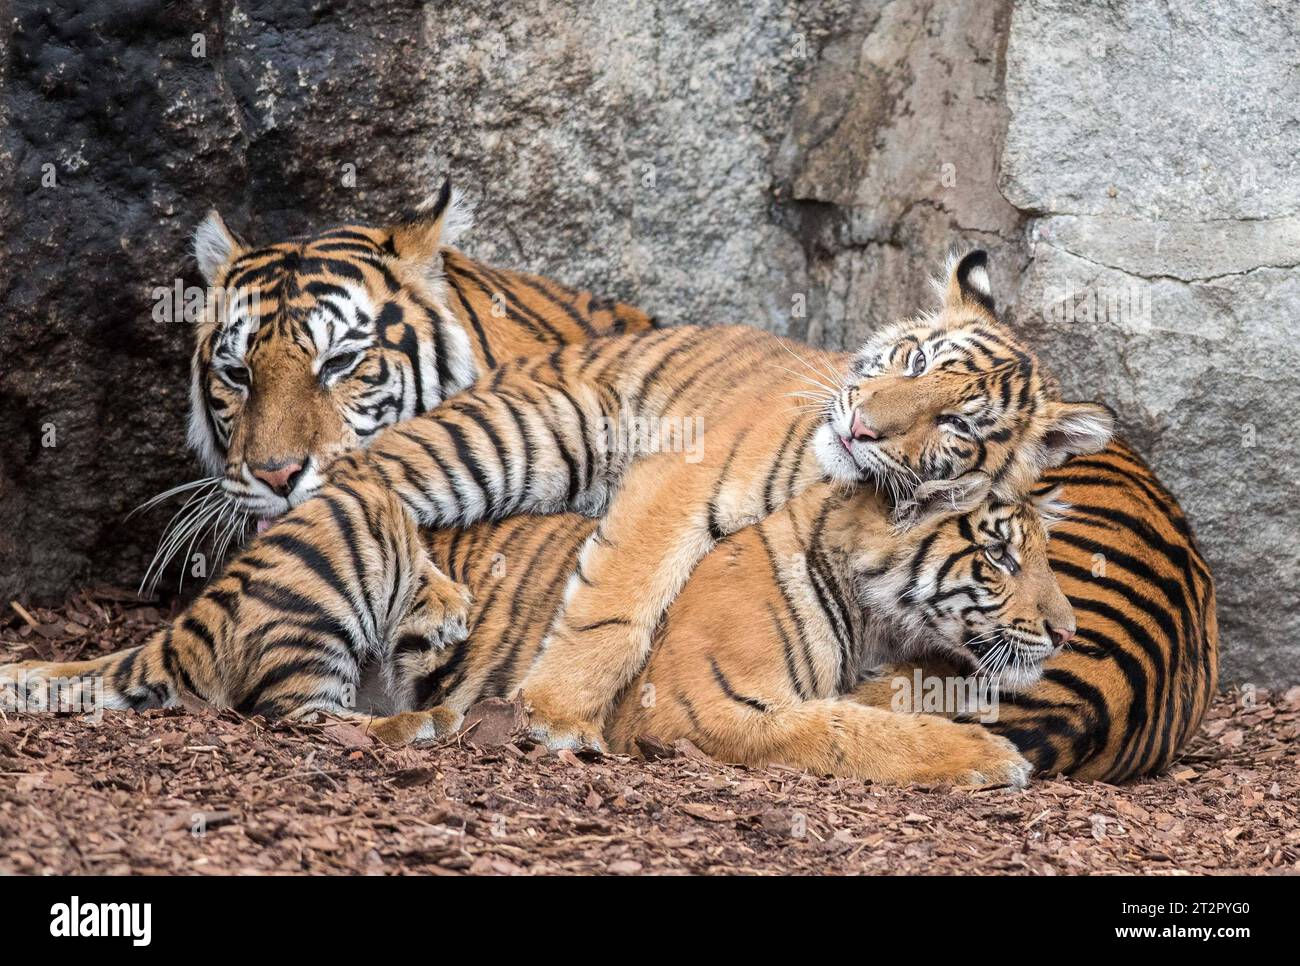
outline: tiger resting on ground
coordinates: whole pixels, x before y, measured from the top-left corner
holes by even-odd
[[[1022,384],[1015,384],[1013,379],[1013,385],[1017,385],[1019,389],[1015,389],[1015,397],[1020,398],[1024,398],[1024,394],[1029,394],[1036,393],[1037,389],[1031,389],[1035,379],[1031,364],[1024,363],[1022,359],[1018,359],[1018,363],[1014,368],[1014,372],[1018,373],[1018,377],[1027,381]],[[952,282],[955,287],[950,292],[949,306],[945,310],[951,317],[954,312],[960,312],[962,307],[952,301],[955,299],[960,303],[969,303],[971,299],[970,292],[963,295],[956,281]],[[956,450],[951,450],[941,445],[927,450],[922,449],[922,456],[927,454],[931,458],[935,458],[935,453],[939,454],[939,458],[953,460],[953,451],[957,454],[956,459],[962,459],[962,447],[956,447]],[[1077,417],[1081,413],[1090,419],[1098,412],[1105,412],[1096,409],[1098,407],[1076,407],[1074,408],[1064,407],[1059,404],[1054,403],[1044,407],[1053,410],[1060,405],[1060,412],[1066,412]],[[776,475],[776,472],[767,478],[766,486],[764,486],[764,494],[762,498],[764,503],[771,502],[772,496],[774,492],[774,481],[771,477]],[[231,599],[232,595],[229,592],[227,588],[224,595],[216,594],[209,594],[204,597],[211,597],[220,601],[224,601],[231,606],[238,606],[236,602]],[[1014,466],[1014,460],[1010,457],[1014,455],[1014,451],[1008,450],[1008,458],[1001,464],[1012,472],[1019,472],[1019,468]],[[1053,446],[1061,446],[1062,442],[1049,436],[1049,434],[1045,434],[1043,441],[1044,451]],[[793,482],[793,476],[800,471],[800,465],[803,461],[802,456],[794,466],[790,474],[791,478],[784,483],[787,488],[792,488]],[[191,614],[188,626],[182,624],[182,628],[188,633],[197,633],[195,624],[200,622],[194,620],[194,615]],[[783,451],[772,465],[772,469],[779,469],[783,468],[783,459],[785,455]],[[1014,426],[1014,419],[1010,419],[1013,413],[1005,412],[1000,415],[1007,418],[1002,420],[1002,425],[1010,424]],[[256,587],[245,579],[242,586],[242,592],[246,593]],[[717,499],[711,504],[712,510],[717,511],[722,510],[722,503]],[[932,441],[931,434],[923,433],[919,440],[923,442]],[[209,688],[199,688],[199,693],[209,693]],[[935,359],[936,368],[943,364],[943,360]],[[420,575],[425,579],[432,580],[437,580],[437,577]],[[995,427],[995,433],[997,428],[998,420],[993,418],[992,423]],[[729,456],[728,463],[735,457],[735,452]],[[269,633],[270,627],[265,627],[260,629]],[[303,601],[299,601],[299,608],[303,608]],[[917,364],[911,363],[914,372]],[[994,442],[1005,442],[1005,436],[1004,438]],[[600,541],[595,541],[594,546],[598,546]],[[1015,429],[1009,430],[1009,434],[1013,433]],[[1037,458],[1041,459],[1044,456],[1040,454]],[[295,547],[300,551],[304,547]],[[320,632],[320,628],[316,628],[316,633]],[[888,409],[884,411],[888,416]],[[400,581],[394,581],[394,590],[395,584]],[[992,380],[997,384],[998,380]],[[956,274],[954,274],[954,281],[956,278]],[[815,434],[810,434],[810,436],[815,436]],[[595,355],[590,357],[594,359]],[[1050,642],[1050,636],[1047,641]],[[230,572],[234,574],[234,570]],[[1023,415],[1023,412],[1018,415]],[[261,632],[259,631],[255,636]]]
[[[1102,757],[1113,755],[1107,774],[1113,777],[1160,765],[1199,720],[1198,697],[1212,688],[1215,640],[1212,626],[1199,619],[1194,610],[1213,616],[1208,576],[1197,587],[1191,581],[1171,592],[1166,585],[1165,606],[1174,611],[1178,591],[1190,596],[1199,607],[1184,609],[1192,617],[1184,622],[1185,633],[1162,639],[1155,635],[1156,649],[1149,648],[1147,640],[1137,640],[1144,653],[1135,660],[1125,654],[1129,640],[1115,633],[1098,615],[1099,632],[1106,635],[1106,643],[1095,647],[1061,685],[1055,684],[1047,698],[1023,718],[1016,737],[1041,769],[1068,768],[1094,764]],[[1135,560],[1149,560],[1152,545],[1163,553],[1178,550],[1180,543],[1194,565],[1199,561],[1176,507],[1167,496],[1161,501],[1159,487],[1125,450],[1114,447],[1092,459],[1098,461],[1087,480],[1077,477],[1094,502],[1150,497],[1129,510],[1151,515]],[[554,583],[552,573],[566,576],[572,559],[560,554],[546,554],[534,559],[532,581]],[[924,347],[915,334],[901,335],[887,355],[890,366],[906,368],[910,365],[909,347]],[[562,517],[525,521],[529,532],[545,543],[546,531],[570,524]],[[855,433],[848,437],[853,456],[868,461],[875,455]],[[1191,698],[1182,702],[1170,691],[1171,672],[1194,683],[1180,690]],[[776,484],[784,497],[783,472],[790,466],[777,459],[767,485]],[[1173,521],[1172,536],[1159,544],[1151,544],[1149,534],[1161,534],[1164,519]],[[1180,665],[1177,652],[1192,647],[1199,633],[1201,646]],[[1086,640],[1086,619],[1103,613],[1100,605],[1087,613],[1079,638]],[[520,521],[509,521],[499,527],[501,533],[518,532]],[[1131,737],[1115,724],[1132,725],[1136,717],[1139,727]],[[986,320],[970,319],[972,326],[993,325],[991,314]],[[472,532],[492,534],[493,525],[481,525]],[[1154,712],[1134,714],[1132,709],[1154,705]],[[986,427],[973,426],[971,437],[977,440]],[[1091,516],[1104,516],[1107,507],[1099,504]],[[1108,538],[1106,533],[1091,533],[1086,539]],[[546,573],[537,573],[536,562],[544,563]],[[1072,650],[1052,662],[1080,654]],[[1060,547],[1052,544],[1053,558],[1059,557]],[[1134,750],[1134,740],[1148,750]],[[1067,480],[1066,500],[1072,499]],[[840,420],[852,411],[845,407]],[[1174,727],[1160,730],[1170,720]],[[517,567],[510,575],[518,579]]]

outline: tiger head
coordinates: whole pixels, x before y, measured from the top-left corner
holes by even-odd
[[[1107,445],[1114,429],[1113,413],[1102,404],[1060,401],[1055,383],[995,315],[983,250],[950,262],[939,311],[882,329],[855,355],[842,385],[826,402],[826,420],[818,429],[815,446],[822,467],[832,479],[850,483],[871,478],[902,496],[921,482],[950,479],[978,469],[992,477],[994,492],[1010,499],[1025,491],[1043,472],[1073,455],[1097,452]]]
[[[196,258],[210,292],[192,360],[190,443],[210,472],[219,476],[231,509],[265,521],[306,500],[323,484],[323,468],[339,453],[368,444],[383,427],[418,414],[474,380],[477,368],[466,332],[448,316],[441,278],[442,251],[468,224],[469,214],[447,182],[428,213],[387,229],[349,225],[261,247],[249,247],[236,238],[214,210],[199,226],[193,239]]]
[[[973,472],[954,480],[922,484],[896,511],[893,535],[887,540],[866,540],[854,553],[853,572],[858,575],[860,600],[873,621],[879,621],[897,657],[914,657],[927,651],[944,653],[975,668],[987,681],[1012,690],[1029,686],[1040,678],[1044,661],[1071,639],[1077,629],[1072,607],[1053,576],[1048,557],[1048,526],[1065,508],[1056,501],[1056,489],[1041,487],[1018,500],[1004,501],[994,493],[991,477]]]

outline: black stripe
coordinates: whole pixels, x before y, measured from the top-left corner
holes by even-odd
[[[782,646],[784,660],[789,678],[793,689],[801,700],[808,700],[810,696],[800,680],[796,667],[792,643],[777,613],[774,605],[769,600],[768,607],[770,619]]]
[[[347,598],[347,584],[338,573],[330,559],[315,545],[290,534],[277,530],[273,530],[262,537],[262,546],[275,548],[296,559],[309,569],[329,587]]]
[[[734,690],[715,659],[710,655],[710,664],[715,680],[727,698],[758,711],[766,713],[769,709],[766,703],[759,699],[739,694]]]
[[[532,278],[523,274],[513,274],[512,277],[517,281],[535,292],[563,311],[588,337],[598,335],[597,331],[583,315],[569,302],[557,297]]]
[[[444,260],[445,272],[444,277],[450,288],[456,295],[469,319],[474,334],[477,340],[487,368],[492,369],[497,368],[497,362],[494,355],[490,350],[488,340],[479,317],[462,291],[455,278],[455,268],[449,260]]]
[[[211,655],[215,658],[216,654],[216,643],[209,629],[191,614],[187,614],[181,622],[181,628],[201,641]]]

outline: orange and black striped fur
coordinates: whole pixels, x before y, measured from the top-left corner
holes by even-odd
[[[238,544],[249,522],[265,522],[310,497],[322,485],[324,468],[340,453],[368,445],[383,428],[429,410],[504,361],[604,335],[649,330],[653,320],[635,308],[568,288],[548,279],[480,264],[453,247],[470,223],[468,208],[446,183],[429,212],[389,227],[347,225],[261,247],[249,247],[231,235],[217,212],[211,212],[195,233],[195,255],[210,289],[203,320],[198,327],[191,368],[190,442],[210,476],[169,492],[190,492],[191,499],[173,521],[150,571],[154,581],[166,562],[202,532]]]
[[[1011,743],[977,726],[872,708],[842,697],[875,662],[930,647],[1032,677],[1055,645],[1052,629],[1070,631],[1071,611],[1047,565],[1046,538],[1036,499],[1011,506],[989,497],[989,479],[978,473],[933,487],[900,524],[882,497],[867,487],[848,493],[820,483],[759,524],[727,538],[702,564],[657,631],[653,656],[610,717],[612,746],[629,750],[640,733],[690,738],[720,758],[757,764],[774,761],[840,775],[879,781],[1026,782],[1031,768]],[[429,739],[450,733],[473,701],[515,691],[540,652],[547,627],[562,611],[568,567],[600,524],[578,515],[490,524],[432,535],[427,552],[392,494],[361,492],[334,486],[254,543],[177,625],[142,647],[95,662],[24,668],[29,674],[70,679],[102,674],[108,705],[136,707],[175,703],[182,689],[249,713],[297,715],[317,710],[351,714],[364,663],[378,662],[397,712],[368,722],[385,741]],[[474,641],[430,639],[447,615],[430,608],[426,582],[444,580],[431,561],[474,588]],[[360,555],[353,561],[320,562],[291,589],[263,576],[321,532],[349,543]]]
[[[935,516],[900,531],[888,528],[886,513],[862,511],[862,503],[883,501],[865,491],[843,501],[811,490],[765,521],[729,538],[703,561],[667,614],[647,664],[618,701],[606,728],[611,747],[630,752],[638,735],[653,734],[665,740],[686,736],[715,757],[748,764],[783,763],[821,773],[888,781],[1023,782],[1029,765],[984,746],[984,730],[935,732],[933,717],[869,707],[846,697],[860,677],[884,656],[936,649],[987,669],[988,675],[971,682],[984,689],[1013,678],[1032,681],[1056,646],[1054,633],[1068,635],[1074,626],[1069,606],[1048,567],[1046,533],[1034,498],[1010,506],[995,500],[954,501],[950,490],[936,501]],[[984,764],[971,763],[972,742],[979,744]]]
[[[1117,782],[1163,770],[1198,727],[1217,687],[1218,637],[1214,583],[1180,507],[1142,460],[1126,444],[1116,441],[1099,454],[1077,457],[1045,475],[1044,484],[1057,486],[1069,510],[1053,529],[1050,556],[1053,571],[1074,608],[1078,630],[1068,649],[1048,662],[1042,680],[1031,687],[1002,696],[999,719],[989,726],[1013,740],[1040,773],[1070,773],[1082,778]],[[910,666],[884,670],[878,680],[863,685],[860,699],[887,706],[891,696],[885,683],[895,676],[912,674]],[[948,670],[931,662],[923,673],[942,674]]]
[[[603,527],[586,545],[542,657],[522,685],[533,709],[533,733],[550,747],[599,745],[602,719],[617,694],[641,669],[661,617],[696,565],[719,539],[768,516],[797,494],[826,477],[846,485],[877,481],[902,501],[920,484],[982,470],[1003,499],[1019,500],[1044,468],[1105,445],[1111,430],[1110,412],[1099,405],[1057,401],[1033,356],[998,325],[984,290],[983,254],[978,252],[951,266],[940,312],[890,330],[853,358],[797,349],[777,337],[743,327],[684,328],[590,342],[505,366],[429,414],[389,429],[367,452],[342,458],[332,478],[379,480],[392,489],[425,527],[461,526],[517,514],[569,510],[604,515]],[[648,426],[681,443],[700,427],[699,448],[643,445],[637,430]]]
[[[14,684],[36,694],[50,680],[65,682],[67,689],[101,686],[105,708],[138,709],[175,705],[185,690],[215,705],[270,717],[297,717],[323,710],[342,715],[355,714],[363,667],[377,665],[396,694],[407,650],[414,641],[419,653],[436,651],[466,636],[461,615],[470,603],[469,596],[432,566],[419,531],[394,495],[380,486],[342,484],[298,508],[270,532],[260,535],[172,624],[145,644],[96,660],[58,664],[24,663],[0,668],[0,709],[11,696]],[[374,722],[379,735],[393,742],[443,733],[429,726],[436,713],[422,715],[414,731],[404,716]]]
[[[988,474],[1000,499],[1018,500],[1038,469],[1077,451],[1098,450],[1109,434],[1109,414],[1099,405],[1059,403],[1029,353],[999,329],[979,284],[983,261],[971,256],[952,268],[940,313],[888,332],[855,358],[800,350],[773,336],[744,328],[682,329],[603,339],[503,365],[481,382],[423,417],[387,430],[366,453],[343,457],[333,478],[352,487],[329,505],[369,492],[396,494],[424,526],[460,526],[519,513],[574,509],[606,517],[584,546],[565,590],[566,608],[550,629],[544,655],[523,682],[540,736],[550,744],[600,743],[600,722],[621,689],[640,672],[660,619],[694,567],[722,537],[762,519],[828,476],[841,486],[876,480],[892,491],[896,502],[919,491],[933,472],[956,478],[975,469]],[[319,525],[320,511],[302,506],[280,524],[305,538],[270,531],[257,552],[231,570],[288,593],[319,569],[333,579],[343,570],[322,563],[352,557],[357,533]],[[448,638],[467,614],[444,580],[429,584],[449,622]],[[649,453],[639,432],[649,426],[658,431]],[[286,620],[311,596],[296,590]],[[367,653],[383,655],[386,644],[378,634]],[[336,614],[315,630],[325,635],[341,618]],[[803,401],[810,383],[820,391],[810,406]],[[841,387],[828,382],[830,373],[848,373]],[[222,625],[221,633],[237,636],[247,629]],[[909,404],[917,415],[913,425],[903,418]],[[356,643],[337,634],[331,646]],[[844,422],[846,399],[856,407]],[[302,530],[309,517],[319,529]]]
[[[1046,660],[1041,681],[1018,687],[1004,680],[996,719],[987,726],[1011,740],[1040,774],[1069,773],[1081,778],[1119,782],[1164,769],[1199,726],[1215,690],[1218,664],[1214,585],[1182,511],[1166,489],[1127,444],[1116,440],[1099,454],[1075,456],[1041,480],[1062,505],[1047,550],[1053,572],[1073,607],[1077,630],[1067,646]],[[610,746],[629,751],[636,735],[686,736],[722,758],[751,761],[738,747],[719,744],[689,719],[694,707],[674,697],[673,686],[707,668],[716,690],[767,702],[771,693],[749,683],[757,679],[807,689],[807,634],[832,620],[793,605],[782,567],[808,550],[776,543],[769,533],[793,517],[794,507],[725,540],[697,567],[658,629],[646,669],[625,691],[605,730]],[[419,686],[420,701],[463,709],[481,696],[507,695],[541,644],[534,627],[548,622],[553,600],[571,577],[574,561],[596,524],[581,517],[561,516],[540,520],[521,518],[434,535],[429,544],[436,564],[475,593],[473,644],[455,646],[444,663]],[[886,710],[894,706],[897,680],[912,681],[914,666],[933,679],[969,675],[970,662],[951,654],[881,667],[836,692]],[[735,665],[720,662],[717,677],[708,663],[716,642],[734,640]],[[653,714],[645,709],[647,683],[654,685]],[[763,716],[739,714],[754,728]]]

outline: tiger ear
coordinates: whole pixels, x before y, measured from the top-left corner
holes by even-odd
[[[1047,430],[1040,443],[1041,456],[1040,464],[1043,469],[1059,466],[1072,456],[1097,453],[1108,445],[1115,431],[1115,416],[1110,408],[1101,404],[1052,401],[1047,404]]]
[[[986,250],[975,249],[958,259],[950,259],[943,299],[945,308],[950,309],[977,306],[991,314],[995,314],[995,305],[991,292],[991,286],[987,269],[988,257]]]
[[[953,480],[926,481],[917,486],[909,498],[901,501],[896,506],[892,518],[896,527],[902,530],[910,530],[923,524],[935,523],[953,516],[963,515],[972,511],[989,497],[992,481],[989,475],[973,470]]]
[[[444,181],[438,193],[430,203],[391,230],[392,245],[399,258],[421,262],[430,262],[437,258],[442,247],[453,245],[472,224],[472,208],[458,189],[453,189],[449,176]]]
[[[213,287],[222,276],[223,271],[229,263],[245,251],[245,247],[228,228],[217,210],[212,208],[197,227],[193,237],[194,255],[201,273],[208,285]]]
[[[1030,493],[1030,499],[1034,508],[1045,526],[1049,528],[1065,519],[1071,507],[1062,499],[1065,487],[1061,484],[1041,486]]]

